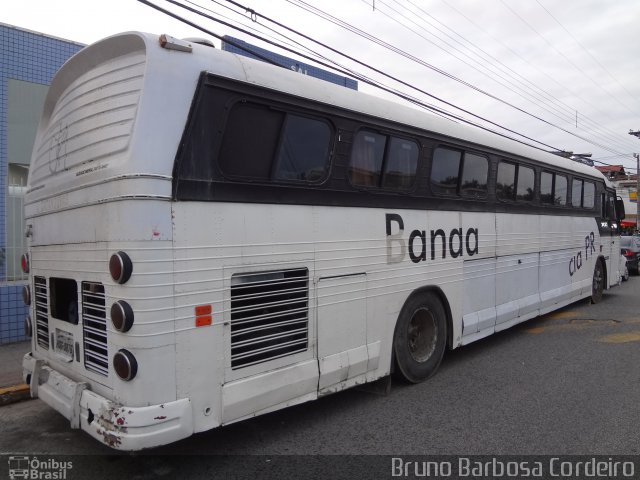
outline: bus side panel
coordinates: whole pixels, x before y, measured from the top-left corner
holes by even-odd
[[[548,216],[542,216],[540,220],[541,234],[541,243],[539,285],[541,300],[541,309],[548,309],[555,305],[567,302],[579,296],[581,289],[572,280],[570,269],[571,260],[579,246],[572,230],[574,222],[564,217]]]
[[[316,397],[318,380],[315,337],[316,332],[311,284],[314,274],[313,249],[313,218],[308,209],[295,206],[190,202],[176,202],[174,206],[175,271],[176,311],[182,342],[178,343],[178,389],[180,396],[191,398],[194,404],[195,428],[199,431]],[[299,272],[307,279],[306,293],[298,286],[296,295],[305,294],[306,311],[296,308],[281,316],[277,313],[289,305],[299,307],[300,303],[285,298],[286,292],[269,290],[272,278],[292,271]],[[277,356],[278,341],[286,350],[287,336],[292,336],[291,323],[294,315],[304,321],[306,348],[293,350]],[[234,288],[242,287],[243,278],[265,278],[262,291],[234,294]],[[211,311],[200,320],[197,311],[199,307]],[[263,351],[276,352],[273,356],[261,357]],[[297,332],[304,326],[300,321],[295,327]]]
[[[403,302],[415,281],[414,276],[402,259],[389,263],[387,244],[385,237],[385,211],[378,209],[371,209],[336,207],[314,207],[315,227],[314,239],[315,247],[317,301],[318,355],[320,366],[320,394],[332,393],[366,381],[374,380],[390,373],[391,338],[395,321]]]
[[[602,240],[595,219],[586,217],[574,217],[572,221],[573,223],[573,235],[574,249],[571,257],[567,260],[568,266],[568,272],[575,290],[579,296],[575,299],[588,297],[592,294],[593,282],[593,277],[596,261],[602,254]]]
[[[461,343],[468,343],[488,335],[494,332],[496,317],[496,288],[495,284],[496,264],[496,226],[494,213],[462,213],[463,225],[470,225],[464,233],[466,239],[468,234],[469,240],[465,245],[463,273],[464,280],[462,305],[463,309],[461,337],[453,336],[453,345],[456,346]],[[477,231],[478,241],[477,252],[475,252],[474,232],[469,232],[469,228]],[[457,322],[454,316],[454,331],[457,331],[455,326]],[[471,257],[467,249],[475,253]]]

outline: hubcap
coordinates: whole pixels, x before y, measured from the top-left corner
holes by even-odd
[[[408,334],[407,339],[409,352],[412,358],[417,362],[422,363],[428,360],[435,350],[438,330],[434,316],[427,308],[421,308],[415,312],[408,326]]]
[[[593,288],[594,292],[599,292],[601,288],[601,286],[603,282],[603,278],[601,268],[597,267],[596,268],[594,273],[593,282]]]

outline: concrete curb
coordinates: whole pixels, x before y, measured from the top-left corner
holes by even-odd
[[[0,390],[0,407],[21,401],[25,400],[30,399],[30,387],[25,384],[20,384],[15,386],[1,387]]]

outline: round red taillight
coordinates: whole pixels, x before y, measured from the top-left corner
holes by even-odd
[[[24,331],[25,336],[31,339],[33,330],[32,329],[32,323],[31,318],[28,314],[25,318]]]
[[[129,381],[133,379],[136,376],[138,367],[136,359],[132,353],[125,349],[121,349],[114,355],[113,362],[114,369],[116,373],[122,380]]]
[[[29,273],[30,269],[30,262],[29,255],[30,254],[26,253],[21,256],[21,268],[24,273]]]
[[[126,332],[130,330],[134,322],[134,315],[132,307],[126,302],[121,300],[114,303],[111,308],[111,320],[115,329],[121,332]]]
[[[31,302],[31,297],[30,286],[28,285],[24,285],[22,291],[22,295],[23,301],[26,306],[30,306]]]
[[[109,262],[109,270],[113,280],[120,284],[123,284],[127,282],[131,276],[133,268],[131,260],[129,256],[125,252],[119,251],[111,256]]]

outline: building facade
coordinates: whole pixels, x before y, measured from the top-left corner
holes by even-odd
[[[48,88],[54,74],[68,58],[82,48],[82,44],[52,37],[0,23],[0,344],[26,340],[24,333],[24,318],[27,313],[21,294],[25,279],[20,267],[20,258],[25,249],[23,206],[23,201],[34,138]]]

